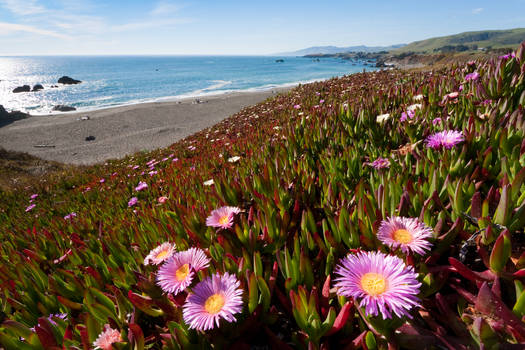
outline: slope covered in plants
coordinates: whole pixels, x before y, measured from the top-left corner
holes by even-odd
[[[525,45],[515,55],[427,72],[385,71],[353,75],[303,86],[248,109],[167,149],[137,155],[90,169],[73,177],[17,193],[3,192],[0,204],[0,281],[2,288],[0,344],[7,349],[76,348],[189,348],[269,346],[276,348],[432,348],[463,349],[525,343],[525,242],[525,116]]]

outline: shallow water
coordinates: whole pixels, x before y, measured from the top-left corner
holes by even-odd
[[[136,103],[192,97],[235,91],[262,90],[325,79],[375,68],[362,61],[353,61],[331,58],[323,58],[318,62],[308,58],[297,57],[243,56],[68,56],[48,57],[0,57],[0,104],[9,110],[19,110],[35,114],[48,114],[55,105],[61,104],[72,106],[82,111]],[[12,94],[13,88],[26,84],[32,87],[36,84],[43,84],[44,91]],[[58,78],[64,75],[83,81],[77,85],[65,85],[57,84]],[[281,58],[285,62],[275,62]],[[53,89],[51,85],[60,85]]]

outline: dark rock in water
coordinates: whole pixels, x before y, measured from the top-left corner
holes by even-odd
[[[36,84],[35,86],[34,84],[32,91],[34,92],[44,89],[44,87],[40,84]]]
[[[277,63],[282,63],[285,61],[282,59],[278,59],[274,61]]]
[[[81,82],[80,80],[77,80],[67,76],[62,76],[62,77],[58,79],[58,83],[69,85],[82,83]]]
[[[95,136],[89,136],[85,138],[85,141],[94,141],[95,140]]]
[[[28,85],[25,85],[17,87],[12,91],[14,93],[29,92],[31,91],[31,87]]]
[[[53,107],[53,111],[59,111],[63,112],[74,111],[77,109],[74,107],[63,105],[57,105]]]
[[[51,85],[51,88],[58,88],[58,86],[56,85]]]
[[[3,106],[4,105],[0,105],[0,117],[3,117],[8,115],[8,113]]]

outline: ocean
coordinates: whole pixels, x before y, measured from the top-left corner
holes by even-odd
[[[0,104],[8,110],[18,110],[36,115],[49,114],[55,105],[65,105],[74,107],[79,111],[85,111],[123,105],[203,96],[238,91],[255,91],[295,85],[368,70],[375,70],[372,64],[362,61],[353,61],[336,58],[322,58],[318,60],[301,57],[244,56],[62,56],[56,57],[47,56],[43,57],[0,57]],[[12,93],[16,86],[42,84],[45,88],[37,92]],[[65,85],[57,84],[57,79],[65,75],[82,81],[81,85]]]

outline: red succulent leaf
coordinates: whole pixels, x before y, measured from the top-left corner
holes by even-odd
[[[525,326],[517,316],[504,304],[502,300],[493,293],[486,282],[481,287],[475,303],[476,310],[492,318],[502,320],[507,327],[511,328],[513,335],[521,341],[525,341]]]
[[[333,334],[337,332],[346,324],[348,320],[351,315],[351,310],[353,303],[349,302],[346,302],[343,306],[335,320],[333,325],[331,329],[326,333],[327,336]]]

